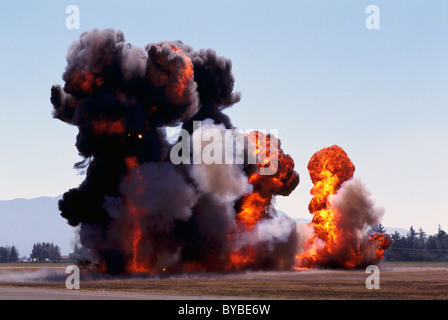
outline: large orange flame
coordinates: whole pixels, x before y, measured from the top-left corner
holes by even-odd
[[[387,235],[382,233],[376,233],[370,236],[367,242],[355,243],[349,243],[345,241],[348,230],[341,229],[339,223],[341,218],[340,214],[332,204],[331,196],[336,194],[342,184],[353,177],[355,167],[343,149],[338,146],[334,145],[316,152],[309,161],[308,168],[314,186],[311,190],[313,197],[309,205],[309,212],[314,215],[311,224],[315,232],[305,245],[305,250],[296,257],[298,261],[298,268],[320,266],[321,264],[346,268],[362,267],[368,261],[378,261],[382,259],[384,251],[389,245],[390,241]],[[343,255],[338,255],[342,246],[353,246],[345,251]],[[369,252],[372,247],[376,250],[373,254]]]
[[[243,197],[242,201],[241,210],[237,215],[237,221],[250,230],[262,219],[269,218],[269,211],[272,199],[274,195],[288,195],[297,185],[299,181],[298,175],[294,170],[294,163],[291,157],[282,151],[279,140],[269,134],[267,135],[259,131],[254,131],[249,134],[249,143],[255,147],[249,148],[256,157],[256,162],[257,170],[250,175],[248,180],[253,186],[253,192]],[[261,174],[260,169],[274,167],[272,174]],[[276,163],[270,163],[275,161]]]
[[[280,146],[280,141],[275,137],[269,134],[267,135],[259,131],[255,131],[248,134],[250,148],[249,149],[256,158],[256,164],[257,170],[250,175],[248,180],[253,186],[253,191],[241,199],[241,205],[240,210],[236,216],[236,220],[238,227],[250,231],[262,220],[273,218],[270,214],[271,204],[272,200],[275,195],[287,195],[293,191],[299,182],[299,176],[294,170],[294,163],[291,157],[283,152]],[[256,250],[250,246],[246,246],[241,249],[231,253],[229,258],[230,262],[229,268],[234,269],[240,269],[246,267],[254,262],[254,258],[256,254]],[[262,175],[260,169],[274,167],[273,174]],[[270,163],[275,160],[276,164]]]

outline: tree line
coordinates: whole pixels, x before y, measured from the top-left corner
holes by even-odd
[[[19,261],[19,254],[17,248],[14,246],[10,247],[0,247],[0,263],[16,262]]]
[[[436,234],[428,236],[421,227],[417,232],[412,225],[406,235],[400,235],[397,231],[390,235],[391,239],[391,246],[384,252],[384,261],[448,261],[448,234],[439,226],[438,231]]]
[[[40,243],[35,243],[33,246],[30,256],[31,259],[35,259],[38,261],[57,261],[62,259],[61,255],[61,251],[60,248],[52,243],[47,243],[44,242]]]
[[[34,261],[57,261],[62,260],[60,247],[52,243],[39,242],[34,244],[31,252],[29,257]],[[15,246],[10,247],[6,246],[4,247],[0,247],[0,263],[10,263],[19,261],[19,252]]]
[[[392,234],[390,234],[391,244],[384,254],[384,261],[448,261],[448,234],[439,226],[437,234],[428,236],[421,227],[417,232],[412,225],[406,235],[402,235],[396,231]],[[39,242],[34,244],[29,258],[35,261],[58,261],[62,259],[60,247],[52,243]],[[19,262],[19,252],[15,246],[7,247],[0,247],[0,263]],[[75,245],[73,252],[69,254],[69,259],[81,261],[86,254],[84,247]],[[387,232],[381,224],[374,228],[374,232]]]

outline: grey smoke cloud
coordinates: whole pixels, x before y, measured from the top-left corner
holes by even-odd
[[[198,120],[203,126],[222,131],[235,128],[229,118],[223,111],[241,100],[241,94],[234,91],[235,80],[230,59],[220,56],[212,49],[196,50],[180,41],[150,43],[143,48],[136,47],[126,42],[123,32],[112,29],[94,29],[81,35],[69,48],[67,55],[67,65],[63,74],[64,85],[56,85],[51,88],[51,101],[55,118],[77,127],[76,147],[83,160],[74,166],[85,171],[85,180],[77,187],[67,191],[59,203],[60,214],[70,225],[79,228],[79,241],[88,252],[88,259],[109,273],[139,272],[135,265],[143,266],[151,273],[192,271],[216,271],[233,269],[229,256],[241,247],[253,246],[256,251],[253,262],[241,267],[257,269],[269,268],[284,269],[292,266],[297,243],[295,224],[285,218],[278,218],[268,212],[273,212],[271,200],[278,194],[289,195],[299,182],[298,174],[293,169],[292,159],[285,154],[280,166],[289,168],[288,174],[276,177],[286,186],[263,187],[263,181],[272,182],[265,176],[256,186],[269,204],[266,208],[258,208],[266,213],[261,224],[248,231],[236,222],[243,197],[256,189],[248,180],[257,169],[257,164],[172,164],[170,154],[176,142],[166,136],[167,127],[179,127],[187,131],[192,141],[197,139],[193,123]]]

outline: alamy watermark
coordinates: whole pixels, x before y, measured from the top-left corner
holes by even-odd
[[[80,30],[80,8],[76,5],[70,5],[66,7],[65,13],[69,16],[66,17],[65,25],[68,30],[74,30],[72,29]],[[376,30],[380,29],[380,10],[378,6],[374,5],[368,5],[365,10],[365,13],[370,15],[365,19],[365,27],[369,30]]]
[[[67,29],[70,30],[76,29],[76,30],[80,29],[80,11],[78,6],[74,5],[70,5],[66,7],[66,14],[68,14],[65,23]]]
[[[378,6],[374,5],[370,5],[366,7],[365,13],[370,15],[366,18],[365,23],[365,27],[369,30],[380,29],[380,10]]]
[[[66,267],[65,272],[65,273],[70,275],[66,278],[65,284],[67,289],[80,289],[80,271],[78,266],[74,265],[70,265]]]
[[[376,265],[369,265],[366,269],[365,273],[370,274],[367,278],[365,282],[366,288],[370,290],[375,289],[380,289],[380,270],[378,266]]]

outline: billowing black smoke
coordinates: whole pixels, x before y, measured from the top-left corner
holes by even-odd
[[[222,132],[233,127],[229,117],[222,111],[240,100],[240,94],[234,92],[234,80],[231,60],[217,55],[212,49],[196,51],[179,41],[148,44],[144,50],[126,43],[123,33],[112,29],[94,30],[82,34],[68,49],[66,70],[63,74],[64,87],[56,85],[51,88],[51,101],[55,118],[78,127],[76,146],[84,160],[76,164],[76,168],[85,170],[86,177],[80,186],[65,193],[59,204],[61,215],[73,226],[79,226],[80,242],[89,252],[92,260],[111,273],[134,272],[149,272],[201,270],[225,270],[248,267],[263,267],[288,269],[293,265],[297,244],[295,224],[286,217],[277,217],[271,203],[263,208],[267,214],[263,223],[250,230],[239,227],[235,218],[238,213],[239,200],[254,190],[247,177],[257,169],[253,164],[174,165],[170,160],[170,152],[174,144],[167,139],[165,128],[178,126],[186,130],[194,141],[194,121]],[[298,174],[291,168],[292,182],[289,193],[298,185]],[[250,256],[236,258],[240,249],[250,252]]]

